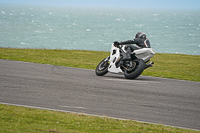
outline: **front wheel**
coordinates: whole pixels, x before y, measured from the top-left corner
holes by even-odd
[[[145,67],[145,62],[141,59],[136,59],[131,62],[136,65],[134,67],[133,69],[124,69],[124,74],[125,78],[130,79],[134,79],[138,77],[143,71]]]
[[[108,73],[108,69],[109,65],[108,58],[106,58],[102,60],[97,66],[95,72],[97,76],[102,76]]]

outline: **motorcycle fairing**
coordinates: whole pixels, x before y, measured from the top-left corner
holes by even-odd
[[[135,55],[138,59],[142,59],[145,63],[146,62],[155,55],[156,52],[151,48],[143,48],[141,49],[135,50],[132,52],[136,54]]]
[[[109,63],[108,71],[114,73],[123,73],[123,72],[120,68],[119,66],[117,69],[115,64],[119,57],[120,57],[120,53],[119,48],[115,47],[112,43],[111,47],[110,56],[110,61],[109,59],[110,65]]]
[[[120,57],[120,52],[119,48],[115,47],[113,43],[111,46],[110,57],[110,61],[109,59],[110,65],[109,63],[108,71],[114,73],[123,73],[123,72],[120,68],[119,66],[117,69],[116,64],[117,61]],[[134,50],[132,54],[134,54],[138,59],[142,59],[144,62],[148,62],[150,59],[151,58],[155,55],[156,52],[151,48],[140,48],[142,49]],[[122,49],[126,54],[125,46],[125,44],[122,48]]]

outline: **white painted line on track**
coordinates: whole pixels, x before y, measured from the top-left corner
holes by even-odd
[[[59,107],[70,108],[82,109],[86,109],[88,108],[82,107],[70,106],[61,106]]]
[[[106,78],[108,79],[103,79],[106,80],[116,81],[125,82],[131,82],[143,84],[154,83],[158,84],[159,83],[161,82],[151,81],[146,81],[134,80],[120,79],[112,79]]]
[[[8,103],[0,102],[0,104],[7,105],[15,106],[24,107],[38,109],[47,110],[52,111],[56,111],[70,113],[82,114],[87,115],[99,117],[104,117],[116,119],[123,120],[130,120],[128,119],[119,118],[113,117],[109,117],[105,115],[101,116],[103,115],[100,115],[90,114],[77,112],[64,110],[55,109],[47,108],[32,106],[24,105],[16,104]]]
[[[103,115],[100,115],[90,114],[77,112],[62,110],[47,108],[32,106],[24,105],[16,104],[8,103],[0,102],[0,104],[15,106],[24,107],[38,109],[53,111],[57,111],[61,112],[70,113],[82,114],[90,116],[101,117],[109,118],[113,119],[124,120],[131,120],[129,119],[120,118],[114,117],[109,117],[105,115],[101,116]],[[196,129],[187,128],[183,127],[174,126],[170,125],[166,125],[162,124],[160,125],[173,127],[177,128],[188,129],[198,131],[200,131],[200,130]],[[159,123],[146,122],[144,121],[132,120],[134,121],[144,123],[154,124],[159,125]]]

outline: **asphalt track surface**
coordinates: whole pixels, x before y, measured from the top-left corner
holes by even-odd
[[[200,82],[195,82],[160,78],[144,76],[141,76],[135,80],[126,80],[123,75],[112,74],[108,74],[104,76],[96,76],[94,70],[90,70],[66,67],[31,63],[17,61],[1,60],[0,58],[0,103],[21,106],[27,106],[71,112],[84,113],[88,114],[112,117],[153,123],[157,123],[167,125],[200,130]]]

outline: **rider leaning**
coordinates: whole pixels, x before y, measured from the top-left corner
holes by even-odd
[[[123,41],[119,42],[117,41],[113,42],[115,46],[121,45],[132,44],[136,44],[137,46],[130,45],[130,46],[132,50],[136,50],[142,48],[151,48],[150,43],[150,41],[146,38],[146,34],[142,32],[138,32],[135,37],[135,39],[131,40]]]

